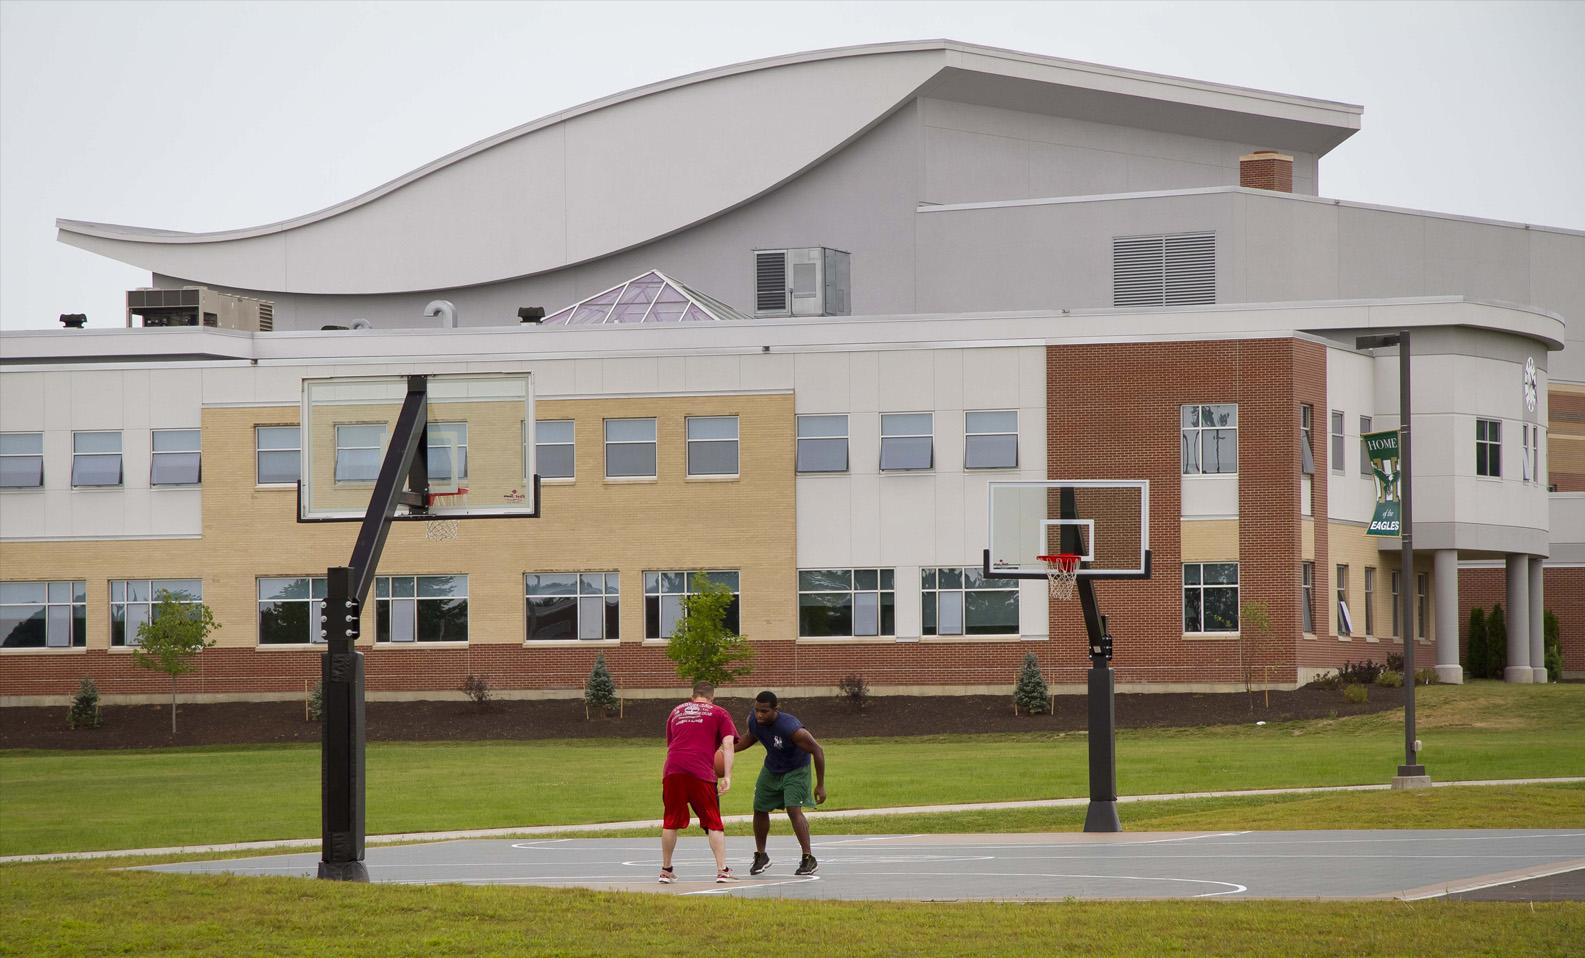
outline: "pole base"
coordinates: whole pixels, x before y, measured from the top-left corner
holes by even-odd
[[[1391,784],[1392,789],[1397,790],[1428,788],[1432,787],[1432,782],[1423,765],[1400,765]]]
[[[1122,832],[1123,828],[1118,815],[1116,801],[1103,801],[1091,800],[1088,806],[1083,832]]]
[[[326,880],[368,883],[369,877],[364,861],[334,862],[322,860],[319,864],[317,878]]]

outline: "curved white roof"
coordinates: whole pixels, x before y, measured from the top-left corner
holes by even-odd
[[[781,185],[839,150],[917,94],[1028,106],[1030,89],[1064,87],[1063,112],[1119,117],[1164,129],[1203,130],[1209,119],[1225,131],[1248,130],[1250,140],[1265,141],[1280,133],[1286,145],[1324,153],[1358,128],[1358,106],[1150,74],[934,39],[816,51],[743,63],[664,81],[572,108],[481,141],[335,206],[274,224],[208,233],[190,233],[58,219],[60,240],[156,273],[239,289],[312,294],[388,293],[453,288],[542,273],[629,249],[720,215]]]

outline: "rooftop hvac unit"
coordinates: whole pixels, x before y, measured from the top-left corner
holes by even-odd
[[[172,289],[144,288],[129,290],[126,295],[127,327],[205,327],[260,332],[273,331],[273,302],[223,293],[199,285]]]
[[[848,252],[820,247],[755,251],[755,315],[763,317],[790,316],[850,316],[850,256]]]

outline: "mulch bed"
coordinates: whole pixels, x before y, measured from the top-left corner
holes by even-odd
[[[109,749],[320,741],[321,725],[305,719],[301,702],[180,704],[177,734],[170,733],[170,705],[105,705],[102,728],[68,730],[65,707],[10,707],[0,710],[0,749]],[[663,719],[675,702],[667,699],[628,700],[622,717],[586,719],[580,700],[510,700],[477,705],[464,701],[370,702],[366,708],[369,741],[445,741],[613,738],[660,738]],[[845,698],[786,699],[782,703],[820,739],[1084,730],[1088,722],[1084,696],[1057,696],[1055,713],[1035,716],[1013,713],[1010,696],[874,697],[861,714]],[[1204,693],[1119,694],[1115,705],[1118,728],[1191,727],[1338,717],[1383,711],[1401,706],[1402,690],[1372,687],[1368,703],[1348,704],[1338,690],[1304,689],[1282,692],[1255,693],[1253,713],[1244,693]],[[719,699],[741,723],[752,707],[749,699]]]

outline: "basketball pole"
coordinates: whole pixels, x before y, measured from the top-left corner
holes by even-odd
[[[1117,812],[1115,752],[1115,689],[1114,672],[1110,665],[1112,644],[1105,617],[1100,614],[1091,578],[1081,575],[1077,584],[1086,629],[1091,667],[1087,675],[1088,746],[1090,793],[1084,832],[1119,832],[1123,829]],[[1058,495],[1062,517],[1070,520],[1078,518],[1075,491],[1065,486]],[[1066,524],[1061,531],[1062,550],[1079,555],[1084,552],[1076,527]]]

